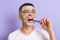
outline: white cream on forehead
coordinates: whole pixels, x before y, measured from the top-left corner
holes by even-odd
[[[26,6],[22,7],[22,11],[26,10],[30,10],[34,9],[34,7],[29,5],[30,6]]]

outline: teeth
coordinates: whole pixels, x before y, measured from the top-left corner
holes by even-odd
[[[33,21],[33,19],[27,19],[29,20],[27,21],[32,23]]]
[[[29,21],[31,23],[34,21]]]
[[[28,19],[28,21],[33,21],[33,19]]]

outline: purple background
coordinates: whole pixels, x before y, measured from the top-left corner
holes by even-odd
[[[60,30],[59,32],[60,28],[60,17],[59,19],[60,15],[60,0],[33,0],[35,1],[31,0],[0,0],[0,40],[7,40],[9,33],[10,33],[21,27],[22,23],[21,25],[21,21],[18,20],[18,10],[20,5],[26,2],[29,2],[34,4],[36,9],[36,14],[37,18],[36,19],[38,20],[43,17],[49,17],[51,19],[53,26],[53,28],[57,37],[58,40],[60,40]],[[40,27],[39,23],[35,23],[35,26],[41,29],[41,25]]]

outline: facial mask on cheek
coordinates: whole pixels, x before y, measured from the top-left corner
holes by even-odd
[[[24,14],[22,16],[24,24],[26,21],[26,16]]]

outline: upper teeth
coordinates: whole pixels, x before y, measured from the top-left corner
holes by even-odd
[[[28,19],[29,21],[33,21],[33,19]]]

